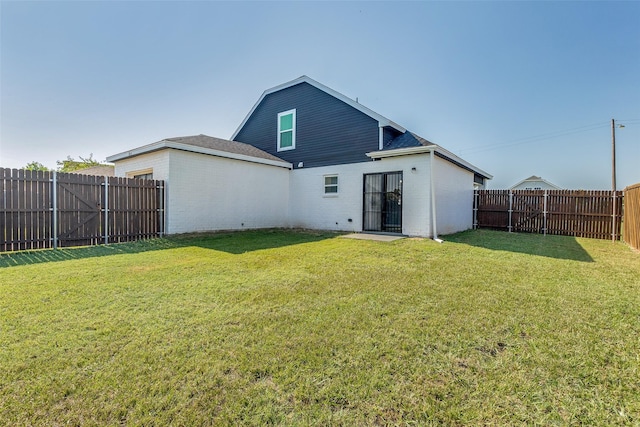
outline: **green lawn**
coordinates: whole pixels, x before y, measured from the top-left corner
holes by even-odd
[[[112,246],[0,255],[0,425],[392,425],[640,425],[640,255],[621,243],[564,237],[473,231],[445,237],[443,245],[424,239],[406,239],[388,243],[346,239],[335,234],[288,231],[255,231],[230,234],[187,236]]]

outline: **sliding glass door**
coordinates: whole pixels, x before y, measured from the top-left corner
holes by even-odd
[[[402,233],[402,172],[386,172],[388,173],[364,174],[364,184],[363,231],[370,231]]]

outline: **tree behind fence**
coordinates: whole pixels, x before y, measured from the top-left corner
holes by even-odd
[[[92,245],[136,240],[161,236],[164,232],[164,181],[130,179],[62,173],[8,169],[0,169],[0,252],[58,247]]]
[[[620,236],[623,204],[623,192],[584,190],[476,190],[474,197],[474,228],[489,228],[515,232],[526,232],[619,240]]]

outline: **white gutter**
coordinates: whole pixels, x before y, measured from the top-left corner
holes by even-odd
[[[447,158],[454,161],[479,174],[487,178],[487,179],[491,179],[494,177],[490,174],[489,174],[481,169],[464,160],[447,150],[440,146],[436,146],[436,151]]]
[[[428,153],[433,151],[437,146],[418,146],[416,147],[411,147],[403,148],[388,150],[384,150],[365,153],[367,157],[374,159],[407,155],[415,154]]]
[[[171,141],[161,141],[136,148],[131,150],[113,155],[107,158],[107,161],[112,162],[164,149],[174,149],[196,153],[256,163],[292,169],[293,165],[287,162],[261,158],[242,154],[207,148]]]

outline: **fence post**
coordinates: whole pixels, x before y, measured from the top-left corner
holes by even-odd
[[[160,185],[160,193],[162,197],[162,202],[160,205],[160,210],[159,215],[161,219],[161,224],[160,237],[162,237],[166,234],[167,214],[167,193],[168,189],[167,186],[167,182],[163,180]]]
[[[508,214],[509,212],[508,223],[508,232],[512,232],[512,223],[513,203],[513,191],[509,189],[509,207]]]
[[[478,227],[477,220],[478,202],[479,194],[477,189],[474,189],[473,213],[473,229],[477,229]]]
[[[57,172],[53,170],[52,175],[52,191],[53,197],[52,195],[53,200],[52,213],[53,217],[52,220],[52,224],[53,250],[58,248],[58,218],[57,212],[58,214],[57,197]]]
[[[547,235],[547,207],[548,191],[546,188],[544,191],[543,213],[543,235]]]
[[[109,223],[108,219],[109,205],[109,191],[108,193],[109,184],[108,177],[104,175],[104,189],[105,187],[104,196],[104,243],[105,245],[109,243]]]
[[[613,190],[612,191],[612,242],[616,242],[616,193],[615,189]]]

